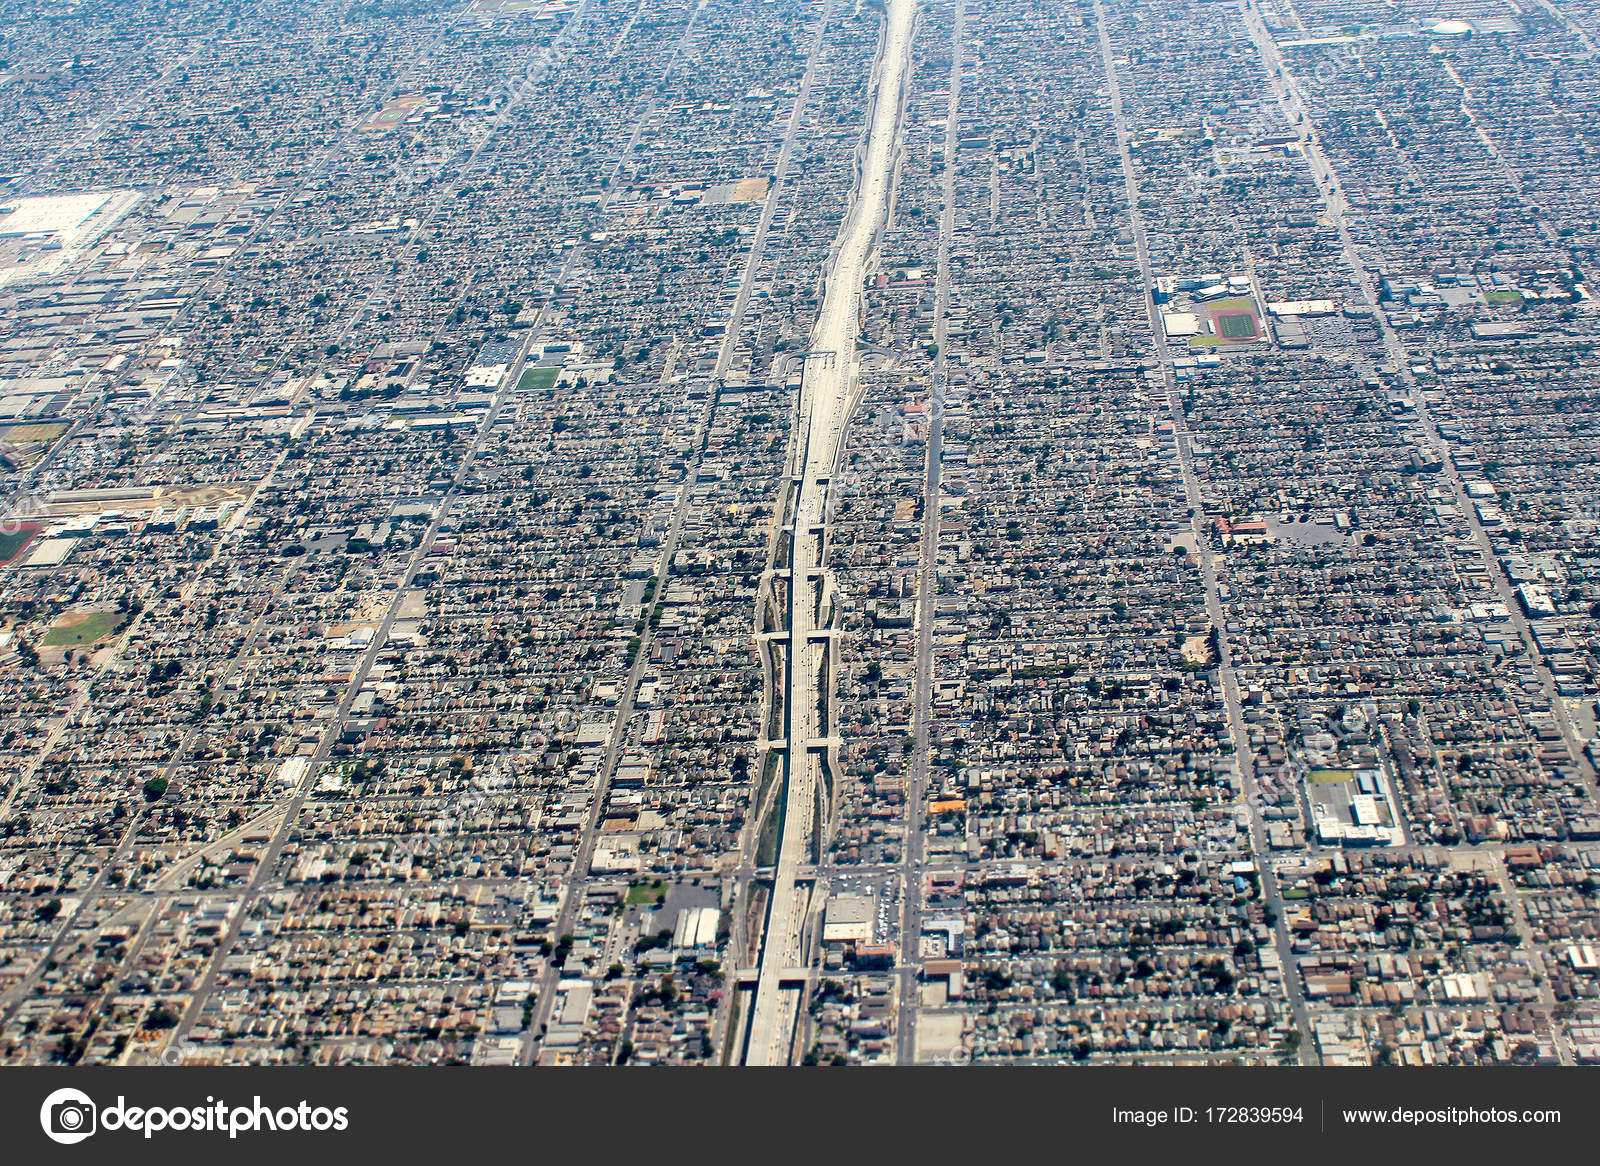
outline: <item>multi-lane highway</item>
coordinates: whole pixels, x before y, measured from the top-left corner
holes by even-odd
[[[653,633],[647,625],[640,649],[623,685],[582,840],[562,894],[555,935],[567,934],[580,910],[610,784],[633,717],[637,694],[650,657],[648,646]],[[812,43],[802,79],[779,150],[774,179],[747,255],[725,329],[725,338],[711,375],[714,381],[722,377],[732,359],[788,169],[801,116],[815,78],[823,31],[827,27],[824,19]],[[533,1021],[522,1051],[523,1060],[532,1060],[539,1051],[534,1039],[545,1029],[556,1000],[562,968],[552,962],[541,981]],[[656,594],[664,593],[669,569],[681,539],[691,496],[686,489],[680,491],[655,574]],[[713,394],[699,415],[693,448],[699,451],[684,478],[692,481],[703,456],[703,436],[716,401]],[[703,2],[685,27],[667,74],[692,40]],[[638,119],[636,129],[621,157],[631,153],[649,119],[648,113]]]
[[[857,386],[855,356],[863,282],[887,213],[899,127],[902,87],[907,70],[915,0],[890,0],[874,70],[870,127],[852,200],[830,255],[823,296],[803,374],[798,407],[794,462],[798,484],[793,503],[788,618],[785,779],[778,851],[761,948],[759,971],[744,1060],[751,1065],[783,1064],[790,1061],[800,993],[784,990],[783,970],[801,964],[804,931],[811,904],[811,887],[797,879],[798,870],[812,852],[821,816],[818,807],[829,728],[824,722],[829,638],[818,635],[831,590],[824,563],[832,475],[840,456]]]

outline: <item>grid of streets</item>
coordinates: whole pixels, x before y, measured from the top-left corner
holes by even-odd
[[[1600,1063],[1600,829],[1595,746],[1600,677],[1600,391],[1593,370],[1600,233],[1600,0],[394,0],[90,0],[68,7],[21,0],[0,41],[0,1064]]]

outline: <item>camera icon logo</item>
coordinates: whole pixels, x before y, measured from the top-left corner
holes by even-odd
[[[62,1088],[48,1094],[41,1107],[40,1121],[45,1134],[52,1140],[60,1144],[76,1144],[95,1134],[97,1127],[97,1106],[84,1092],[71,1088]]]

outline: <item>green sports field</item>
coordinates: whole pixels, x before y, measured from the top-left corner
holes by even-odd
[[[1222,338],[1231,340],[1252,339],[1259,334],[1255,316],[1250,313],[1229,313],[1217,315],[1216,320]]]
[[[16,530],[0,529],[0,565],[7,564],[19,556],[40,529],[37,524],[26,524]]]
[[[517,386],[519,390],[535,389],[539,390],[551,388],[555,384],[560,372],[560,368],[552,367],[533,367],[524,369]]]
[[[126,620],[126,615],[118,612],[77,612],[64,615],[48,630],[41,643],[48,647],[68,647],[93,643],[106,638],[119,629]]]

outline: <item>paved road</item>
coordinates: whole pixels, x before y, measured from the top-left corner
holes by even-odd
[[[1587,756],[1567,706],[1538,647],[1520,603],[1454,463],[1449,443],[1440,435],[1424,393],[1411,371],[1411,357],[1388,320],[1373,280],[1350,233],[1346,219],[1349,206],[1336,172],[1326,155],[1314,125],[1307,121],[1296,128],[1326,207],[1336,227],[1346,262],[1354,275],[1380,329],[1388,355],[1397,376],[1406,387],[1427,440],[1441,461],[1441,476],[1451,490],[1466,527],[1483,560],[1497,599],[1506,606],[1550,707],[1551,716],[1591,797],[1600,801],[1596,770]],[[1246,27],[1264,60],[1284,108],[1305,108],[1297,83],[1253,3],[1245,8]]]
[[[53,938],[27,975],[0,997],[0,1008],[8,1023],[35,984],[73,937],[79,920],[91,918],[91,909],[105,893],[126,894],[126,890],[106,886],[107,874],[121,865],[134,845],[151,808],[142,807],[131,814],[129,824],[114,849],[100,865],[92,882],[83,890],[73,911],[64,916]],[[0,821],[11,813],[17,796],[87,706],[94,687],[92,679],[85,679],[26,773],[16,783],[0,808]],[[221,693],[249,655],[259,637],[268,616],[300,565],[291,566],[263,603],[262,608],[246,632],[238,648],[212,686],[214,691]],[[205,721],[197,721],[186,729],[159,776],[167,781],[171,797],[181,797],[184,789],[171,783],[204,729]],[[180,592],[179,606],[189,606],[199,586],[227,546],[227,541],[218,537],[206,562],[194,572]],[[97,667],[95,675],[114,668],[142,625],[146,613],[141,609]],[[262,490],[269,488],[288,454],[286,449],[263,477],[260,488],[247,501],[233,522],[236,529]],[[147,926],[156,914],[153,910],[143,923]],[[135,945],[130,944],[129,960]]]
[[[299,813],[315,787],[318,773],[348,723],[351,708],[360,692],[399,615],[403,600],[474,464],[491,435],[495,419],[513,394],[536,330],[531,328],[518,356],[481,421],[449,487],[436,506],[425,533],[410,556],[403,575],[369,645],[364,652],[308,764],[300,784],[292,793],[281,823],[265,849],[255,873],[179,1025],[173,1030],[167,1045],[183,1042],[198,1019],[205,1002],[212,995],[222,966],[237,940],[253,903],[276,874],[277,863],[292,833]]]
[[[902,87],[908,64],[915,0],[890,0],[874,74],[870,127],[858,181],[830,258],[822,303],[803,372],[798,413],[799,488],[794,503],[789,599],[786,778],[777,860],[761,951],[760,967],[744,1060],[751,1065],[783,1064],[790,1061],[799,993],[782,991],[782,970],[800,963],[801,939],[811,900],[810,889],[797,885],[796,870],[812,849],[825,750],[812,744],[820,736],[819,705],[828,695],[822,687],[824,658],[830,642],[812,638],[830,589],[823,564],[832,479],[857,390],[855,357],[863,279],[887,211],[898,138]]]
[[[280,824],[264,850],[261,861],[178,1026],[172,1029],[167,1046],[185,1041],[217,983],[222,964],[236,943],[253,903],[271,879],[303,805],[312,792],[320,767],[325,763],[348,722],[350,710],[398,618],[403,598],[438,534],[482,450],[490,440],[496,419],[513,395],[548,305],[527,333],[516,358],[480,422],[450,484],[435,507],[427,529],[408,560],[403,575],[366,651],[362,656],[309,762],[300,785],[291,793]],[[572,11],[551,47],[565,37],[587,8],[586,2]],[[463,176],[491,138],[485,135],[462,170]],[[582,249],[574,249],[563,268],[570,266]],[[550,48],[539,59],[548,59]],[[438,200],[427,214],[438,208]]]
[[[1131,227],[1141,275],[1146,313],[1166,392],[1188,504],[1192,511],[1191,526],[1202,568],[1207,615],[1217,635],[1219,649],[1218,678],[1238,774],[1238,806],[1248,812],[1250,840],[1265,903],[1274,917],[1272,931],[1290,1009],[1302,1038],[1299,1055],[1303,1063],[1314,1060],[1309,1018],[1288,935],[1282,897],[1272,862],[1253,771],[1252,754],[1244,724],[1226,631],[1226,617],[1218,589],[1217,555],[1206,534],[1203,503],[1184,411],[1178,397],[1162,324],[1152,296],[1154,281],[1140,206],[1138,184],[1128,144],[1128,130],[1102,0],[1095,0],[1094,6],[1128,200]]]
[[[553,933],[558,936],[570,932],[580,909],[607,796],[621,750],[625,744],[639,686],[648,665],[653,629],[647,625],[633,666],[625,680],[585,830],[571,867]],[[760,266],[770,228],[789,167],[793,146],[815,77],[822,35],[819,27],[780,148],[773,181],[747,256],[712,375],[713,383],[721,380],[736,351],[744,316]],[[671,565],[680,542],[693,482],[705,452],[704,436],[715,408],[716,394],[711,393],[698,419],[691,464],[686,472],[657,569],[655,595],[665,595]],[[543,975],[522,1057],[527,1062],[537,1055],[536,1039],[547,1025],[554,1006],[561,969],[551,965]],[[696,23],[705,5],[700,3],[673,52],[674,63],[691,43]],[[633,139],[619,157],[629,157],[657,102],[641,115]],[[713,1024],[713,1043],[720,1041],[717,1025],[726,1023],[725,1015]],[[671,92],[664,85],[657,92]]]
[[[741,844],[742,860],[733,883],[742,893],[735,898],[728,950],[733,959],[742,964],[749,940],[746,929],[746,903],[742,890],[750,887],[755,876],[754,851],[759,844],[765,801],[781,792],[781,788],[762,797],[759,783],[771,751],[782,749],[779,743],[768,740],[769,722],[772,716],[775,686],[782,682],[768,662],[763,646],[764,691],[758,714],[759,738],[764,744],[757,751],[752,770],[752,803]],[[806,66],[792,106],[774,172],[774,178],[741,286],[738,318],[728,329],[723,361],[730,357],[739,332],[738,323],[764,249],[767,233],[789,173],[794,141],[804,116],[816,78],[823,42],[832,14],[831,7],[824,10],[809,49]],[[716,1047],[725,1050],[737,992],[729,992],[713,1021],[713,1041]],[[768,549],[766,572],[761,585],[765,598],[758,598],[754,616],[754,630],[759,637],[762,633],[763,602],[769,598],[777,543],[776,530]]]
[[[900,871],[902,888],[900,1000],[896,1024],[896,1061],[902,1065],[915,1062],[918,991],[918,955],[923,909],[922,878],[926,847],[923,831],[930,758],[929,742],[933,683],[933,630],[936,618],[944,405],[947,389],[947,334],[950,287],[949,255],[955,215],[954,173],[965,29],[965,1],[956,0],[953,17],[949,98],[946,106],[941,185],[942,196],[934,306],[936,354],[929,403],[928,451],[924,489],[924,521],[919,569],[913,720],[914,750],[907,798],[908,806],[904,860]]]

